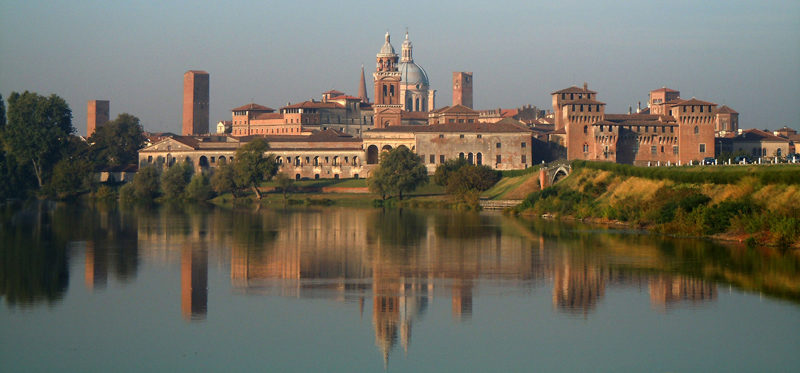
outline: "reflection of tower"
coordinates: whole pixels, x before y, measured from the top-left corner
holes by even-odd
[[[458,105],[462,105],[473,109],[473,77],[472,72],[453,72],[453,106]]]
[[[681,301],[686,300],[693,302],[698,302],[714,300],[716,297],[716,284],[706,282],[702,280],[680,276],[657,276],[650,279],[649,285],[651,304],[655,307],[663,309],[669,308],[673,305]]]
[[[397,338],[399,314],[399,296],[379,295],[376,294],[373,299],[373,325],[375,329],[375,342],[381,352],[384,359],[384,364],[388,365],[388,357],[391,350],[396,342]]]
[[[107,280],[107,258],[105,254],[105,251],[97,252],[94,241],[86,241],[85,262],[85,285],[90,289],[105,287]]]
[[[564,259],[564,266],[556,268],[554,276],[553,305],[559,309],[570,312],[582,312],[585,314],[594,309],[597,303],[604,293],[605,283],[601,269],[597,266],[592,266],[586,263],[575,265],[570,264],[568,259]]]
[[[376,56],[377,64],[375,73],[373,73],[375,90],[375,101],[373,105],[375,127],[380,128],[401,124],[401,119],[402,105],[400,101],[400,86],[401,74],[398,70],[398,56],[395,52],[390,42],[390,36],[388,31],[385,36],[385,42],[380,51]]]
[[[472,313],[472,292],[473,284],[471,279],[457,279],[452,288],[452,297],[451,301],[452,305],[452,314],[453,318],[459,321],[470,318]]]
[[[182,248],[181,265],[181,303],[182,313],[185,318],[192,320],[204,319],[207,312],[207,292],[208,255],[206,250],[200,249],[193,250],[189,245]]]

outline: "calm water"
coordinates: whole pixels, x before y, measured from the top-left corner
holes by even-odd
[[[429,211],[352,209],[229,210],[190,206],[120,209],[71,205],[35,204],[3,208],[0,231],[0,372],[64,371],[79,372],[134,371],[485,371],[682,371],[800,371],[800,262],[777,251],[728,247],[697,240],[680,240],[539,221],[518,220],[497,215]]]

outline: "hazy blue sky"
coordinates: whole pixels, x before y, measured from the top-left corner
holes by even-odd
[[[406,26],[414,46],[415,61],[428,71],[433,88],[438,90],[437,107],[451,104],[451,71],[472,71],[475,75],[475,107],[484,109],[532,104],[551,110],[550,92],[586,81],[607,105],[607,112],[622,113],[639,101],[646,102],[648,91],[665,86],[681,91],[682,98],[695,97],[730,106],[740,112],[740,126],[774,129],[786,125],[800,130],[800,1],[566,1],[396,1],[392,2],[339,0],[335,2],[191,1],[77,1],[1,0],[0,5],[0,91],[5,99],[13,91],[31,90],[43,94],[57,93],[69,102],[79,134],[85,134],[86,101],[93,99],[110,99],[112,118],[124,111],[138,116],[147,130],[180,132],[183,72],[202,68],[211,74],[211,125],[230,116],[230,108],[252,101],[275,108],[293,102],[320,97],[321,92],[334,88],[356,95],[361,63],[365,66],[369,86],[376,56],[387,30],[391,32],[393,44],[398,53]]]

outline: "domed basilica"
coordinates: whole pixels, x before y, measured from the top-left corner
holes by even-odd
[[[421,112],[426,112],[435,109],[435,90],[430,89],[429,79],[427,74],[423,68],[414,62],[413,55],[413,47],[409,37],[408,32],[406,32],[402,47],[400,60],[397,66],[397,70],[401,73],[401,79],[399,87],[400,97],[400,101],[405,111]]]

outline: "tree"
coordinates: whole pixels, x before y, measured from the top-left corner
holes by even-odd
[[[233,181],[233,168],[232,164],[226,163],[227,164],[222,164],[215,169],[213,174],[211,178],[211,188],[218,194],[222,194],[230,192],[233,192],[235,187]]]
[[[456,196],[462,196],[470,192],[479,192],[487,190],[493,186],[498,181],[500,177],[499,173],[488,166],[482,165],[473,165],[467,164],[449,174],[446,185],[446,193]]]
[[[402,146],[381,154],[380,161],[377,169],[373,172],[369,182],[370,190],[383,195],[397,193],[399,197],[402,201],[403,193],[413,191],[419,186],[425,184],[428,180],[427,170],[420,157],[415,154],[406,147]]]
[[[159,177],[158,170],[153,166],[148,166],[139,169],[136,174],[132,182],[133,184],[133,194],[137,199],[150,200],[154,199],[158,195],[159,189]]]
[[[463,167],[469,164],[466,159],[459,157],[459,158],[446,160],[444,164],[440,164],[436,169],[433,179],[434,183],[441,186],[446,186],[447,184],[450,173],[454,172]]]
[[[187,186],[185,192],[187,198],[192,200],[199,201],[205,201],[212,197],[212,192],[208,177],[202,173],[198,173],[192,176],[191,180]]]
[[[283,173],[279,173],[276,178],[277,188],[283,195],[284,200],[288,200],[288,193],[295,189],[294,180]]]
[[[2,94],[0,94],[0,133],[5,128],[6,122],[6,114],[5,105],[2,96]]]
[[[161,186],[164,196],[168,199],[177,199],[182,198],[187,185],[191,179],[192,171],[192,166],[187,162],[183,162],[168,168],[161,176]]]
[[[58,199],[66,199],[75,197],[89,188],[91,172],[89,163],[85,159],[79,158],[72,158],[66,157],[59,161],[53,168],[53,174],[47,185],[47,190],[49,195]]]
[[[237,188],[244,189],[251,187],[259,200],[262,198],[261,192],[258,188],[259,184],[265,180],[269,180],[277,173],[278,167],[273,154],[265,155],[269,149],[269,145],[267,141],[259,138],[254,140],[239,148],[236,152],[234,164],[234,183]]]
[[[91,156],[95,167],[107,168],[136,164],[138,159],[138,152],[143,146],[146,139],[143,133],[143,129],[138,118],[130,114],[122,113],[116,119],[98,127],[88,140],[91,145]]]
[[[9,154],[21,164],[30,164],[40,189],[46,182],[53,165],[58,161],[71,133],[75,131],[71,123],[72,115],[66,102],[61,98],[55,95],[45,97],[26,91],[22,93],[13,92],[9,98],[8,105],[8,117],[4,132],[5,146]]]

